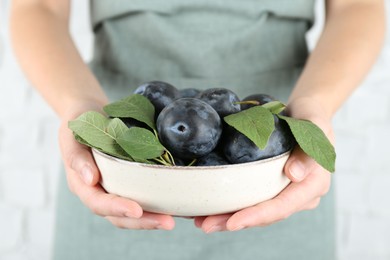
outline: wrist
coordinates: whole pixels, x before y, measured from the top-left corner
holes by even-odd
[[[333,142],[334,140],[334,132],[332,126],[332,120],[333,114],[331,111],[320,99],[312,97],[308,97],[304,96],[306,97],[301,97],[292,99],[288,101],[287,108],[287,112],[289,116],[299,119],[308,120],[315,124],[322,129],[327,137]]]
[[[62,122],[63,121],[67,121],[75,119],[83,113],[89,111],[96,111],[101,113],[104,114],[103,109],[103,108],[108,102],[106,98],[97,99],[91,98],[86,98],[82,99],[77,99],[70,101],[72,102],[67,102],[66,108],[64,108],[62,112],[58,114]]]
[[[312,119],[321,118],[321,120],[332,121],[333,115],[334,113],[331,107],[322,100],[321,97],[311,96],[302,96],[300,97],[290,98],[287,104],[287,111],[289,115],[295,118],[311,120]]]

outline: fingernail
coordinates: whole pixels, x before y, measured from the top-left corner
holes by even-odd
[[[88,185],[90,185],[92,182],[93,178],[93,174],[90,168],[91,167],[85,166],[83,168],[82,167],[81,176],[84,182]]]
[[[293,177],[297,180],[299,181],[303,179],[305,175],[305,169],[303,165],[300,161],[296,160],[297,161],[294,161],[290,167],[290,172]]]
[[[167,230],[167,228],[166,228],[162,225],[158,225],[157,224],[156,229],[163,230]]]
[[[212,226],[207,230],[206,231],[207,235],[208,234],[215,232],[222,231],[222,226],[220,225],[216,225]]]
[[[162,225],[160,223],[160,222],[154,219],[150,219],[146,218],[142,221],[144,221],[145,226],[149,228],[150,229],[157,228]]]
[[[240,226],[242,225],[238,226],[232,229],[231,231],[237,231],[241,230],[245,228],[245,226]]]

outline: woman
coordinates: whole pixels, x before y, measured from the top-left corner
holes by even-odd
[[[294,1],[251,0],[245,1],[177,1],[91,1],[92,22],[95,35],[95,50],[91,70],[81,59],[68,32],[70,0],[13,0],[11,22],[14,47],[22,67],[32,83],[56,112],[62,121],[59,136],[66,175],[60,188],[57,217],[57,228],[54,259],[106,259],[110,257],[145,259],[252,259],[261,257],[265,259],[334,259],[335,247],[334,240],[333,197],[330,174],[309,158],[299,149],[295,149],[285,167],[285,173],[293,182],[274,199],[231,214],[195,218],[193,227],[191,220],[144,212],[136,202],[105,193],[98,183],[99,173],[89,149],[77,143],[67,126],[68,122],[87,110],[101,111],[109,99],[116,100],[131,93],[134,88],[145,81],[154,80],[166,81],[180,88],[189,87],[205,88],[222,86],[233,90],[242,97],[255,93],[266,93],[288,101],[288,110],[291,116],[313,121],[333,140],[331,121],[334,114],[360,82],[373,63],[381,47],[384,31],[384,9],[382,0],[326,0],[326,21],[325,28],[314,51],[308,56],[304,36],[313,21],[313,0]],[[137,229],[158,229],[167,231],[141,231]],[[104,217],[108,222],[91,214],[90,210],[97,215]],[[198,231],[195,226],[202,230],[210,236]],[[216,231],[240,231],[218,233]],[[66,184],[74,195],[69,194]]]

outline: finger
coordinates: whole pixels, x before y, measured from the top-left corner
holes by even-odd
[[[239,230],[246,227],[261,226],[266,226],[279,221],[285,219],[295,212],[299,211],[310,202],[326,193],[330,185],[330,174],[321,168],[311,174],[303,181],[299,183],[292,183],[275,198],[242,210],[234,214],[226,223],[227,230]]]
[[[174,228],[175,224],[173,217],[168,215],[164,215],[156,214],[145,212],[140,219],[129,218],[123,217],[115,217],[111,216],[105,217],[107,219],[114,225],[120,228],[127,229],[140,229],[151,230],[156,229],[171,230]]]
[[[143,213],[141,206],[137,203],[131,200],[112,194],[107,194],[104,190],[99,184],[91,187],[85,184],[73,171],[69,170],[67,174],[68,182],[74,192],[87,207],[91,209],[94,214],[102,216],[112,216],[123,217],[140,218]]]
[[[320,203],[321,199],[322,198],[315,198],[315,199],[305,205],[301,208],[302,212],[304,210],[312,210],[318,207]]]
[[[205,218],[201,225],[201,229],[207,234],[215,232],[222,231],[226,230],[226,223],[228,219],[233,215],[231,214],[223,214],[221,215],[209,216]]]
[[[75,139],[70,129],[65,126],[62,126],[59,133],[59,141],[61,149],[62,156],[64,160],[65,165],[76,172],[80,176],[84,183],[91,186],[95,185],[99,182],[100,176],[99,172],[89,148],[84,145],[79,144]]]
[[[317,163],[310,157],[305,154],[300,147],[297,146],[293,151],[290,156],[284,167],[284,171],[287,177],[293,182],[300,182],[304,180],[310,172],[313,172],[314,167],[317,167]]]
[[[200,217],[195,217],[194,219],[194,223],[196,227],[201,228],[203,222],[206,218],[206,216],[198,216]]]

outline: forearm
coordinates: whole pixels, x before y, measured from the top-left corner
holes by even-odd
[[[75,107],[80,106],[82,102],[98,103],[103,104],[107,102],[106,97],[95,78],[80,56],[72,40],[68,31],[68,22],[66,17],[57,15],[40,4],[20,5],[16,0],[12,7],[11,20],[11,28],[14,50],[20,64],[26,75],[32,84],[42,95],[48,103],[56,112],[61,118],[69,117],[70,110]]]
[[[357,86],[358,86],[373,64],[381,48],[384,36],[385,18],[383,4],[352,4],[345,8],[340,8],[332,10],[336,8],[330,8],[324,30],[315,48],[310,56],[302,74],[295,87],[289,100],[289,104],[305,100],[321,107],[322,112],[329,120]]]

